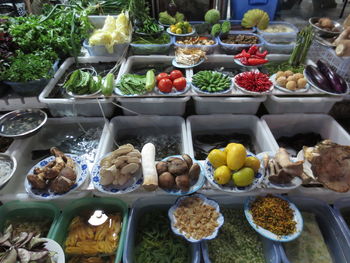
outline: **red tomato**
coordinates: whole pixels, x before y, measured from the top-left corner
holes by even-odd
[[[183,75],[181,71],[179,70],[174,70],[172,71],[171,71],[170,75],[170,79],[173,81],[178,78],[179,78],[183,77]]]
[[[170,76],[166,73],[161,73],[157,75],[156,80],[158,84],[160,80],[165,78],[170,79]]]
[[[164,78],[160,80],[158,84],[158,89],[162,92],[166,93],[170,93],[172,89],[173,84],[171,80],[166,78]]]
[[[186,83],[186,79],[185,77],[181,77],[176,79],[173,81],[173,84],[177,91],[181,91],[185,89],[186,87],[187,81]]]

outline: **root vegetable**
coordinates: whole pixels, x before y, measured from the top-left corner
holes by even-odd
[[[305,78],[301,78],[299,79],[298,79],[297,83],[297,87],[298,89],[302,89],[305,88],[306,84],[307,86],[307,80]]]
[[[350,40],[350,27],[349,27],[345,29],[338,37],[334,42],[333,44],[337,46],[338,46],[338,43],[339,45],[341,41],[346,40]]]
[[[341,40],[336,47],[335,51],[337,56],[343,57],[347,57],[350,56],[350,40]]]
[[[155,162],[155,147],[152,143],[148,143],[143,146],[141,153],[142,159],[142,169],[144,180],[143,184],[143,188],[148,191],[153,191],[157,189],[158,185],[158,177]]]
[[[294,81],[288,81],[286,85],[286,88],[290,90],[296,90],[297,86],[297,83]]]
[[[188,175],[191,181],[197,181],[199,177],[200,171],[200,167],[198,163],[194,163],[191,167],[189,171]]]
[[[183,154],[182,156],[183,160],[187,163],[188,168],[190,169],[193,163],[192,158],[187,154]]]
[[[276,81],[277,85],[278,85],[282,87],[285,87],[287,83],[287,80],[285,76],[280,76],[279,79],[278,77]]]

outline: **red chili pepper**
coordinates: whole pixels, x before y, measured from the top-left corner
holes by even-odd
[[[245,51],[247,50],[243,50],[243,51],[235,56],[233,57],[236,59],[243,58],[244,57],[249,58],[251,55],[250,54]]]
[[[265,51],[261,52],[257,51],[255,55],[261,58],[265,58],[267,56],[268,52],[266,49]]]
[[[250,58],[244,57],[243,57],[238,60],[244,65],[249,65],[248,59]]]
[[[256,55],[254,54],[258,51],[259,47],[255,45],[253,45],[249,48],[248,53],[251,55]]]
[[[264,73],[252,71],[253,72],[245,72],[238,75],[235,79],[236,83],[241,87],[249,91],[258,92],[265,92],[271,89],[272,83],[269,79],[268,75],[264,74]]]
[[[248,65],[252,65],[251,66],[264,64],[268,62],[268,60],[261,58],[248,58]]]

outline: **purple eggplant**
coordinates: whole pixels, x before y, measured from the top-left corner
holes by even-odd
[[[320,60],[317,61],[317,66],[321,73],[326,77],[330,84],[332,89],[337,93],[345,93],[347,89],[347,86],[344,80],[331,68],[322,61]]]
[[[324,90],[328,92],[333,92],[333,89],[331,89],[331,86],[327,78],[315,67],[311,65],[307,65],[305,69],[305,72],[307,76],[307,78],[311,80],[315,86],[319,87],[319,88]]]

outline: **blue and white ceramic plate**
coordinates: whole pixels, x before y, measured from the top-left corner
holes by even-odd
[[[172,61],[172,65],[177,68],[188,69],[195,67],[203,63],[204,61],[205,63],[205,58],[202,58],[198,63],[191,65],[187,65],[178,63],[176,60],[176,59],[175,57]]]
[[[264,176],[265,170],[262,163],[261,162],[259,170],[255,175],[255,177],[252,184],[248,186],[244,187],[239,187],[234,185],[231,179],[228,184],[223,185],[217,184],[214,178],[214,173],[215,169],[209,161],[207,158],[205,161],[205,166],[206,172],[205,174],[207,179],[211,184],[211,185],[220,190],[227,192],[236,193],[240,193],[252,191],[254,189],[262,183]],[[247,151],[247,157],[252,156],[256,156],[252,153]]]
[[[217,92],[210,92],[202,90],[193,84],[193,82],[191,82],[192,89],[196,92],[198,93],[205,94],[225,94],[231,91],[233,87],[232,77],[231,79],[231,83],[229,88],[223,91]],[[227,75],[220,72],[219,73],[224,75],[227,76]]]
[[[209,240],[214,239],[217,235],[220,228],[223,224],[224,222],[224,218],[222,214],[220,212],[220,208],[217,202],[208,198],[201,194],[193,194],[195,195],[179,197],[173,206],[169,209],[168,214],[171,224],[171,228],[173,232],[177,235],[184,237],[188,242],[194,243],[199,242],[203,240]],[[186,234],[181,232],[180,231],[179,229],[175,227],[176,221],[174,214],[176,210],[179,206],[181,201],[190,197],[198,197],[203,200],[204,203],[211,206],[215,208],[216,212],[218,212],[219,216],[217,220],[218,225],[213,233],[209,236],[203,238],[199,240],[192,238],[193,237],[188,238],[184,235]]]
[[[247,94],[256,95],[260,95],[271,94],[272,90],[273,91],[274,87],[273,83],[268,90],[263,92],[258,92],[250,91],[246,89],[245,88],[238,85],[236,81],[236,78],[240,75],[244,73],[245,72],[243,72],[238,74],[233,78],[233,82],[234,84],[237,88],[238,89]]]
[[[271,188],[285,190],[290,190],[294,189],[298,187],[302,184],[302,180],[298,177],[294,177],[292,181],[290,183],[286,184],[276,184],[269,181],[268,177],[269,175],[268,174],[264,177],[263,184],[265,184],[267,188]],[[263,163],[263,159],[265,154],[268,154],[269,158],[274,158],[275,154],[275,152],[268,151],[270,152],[263,152],[258,154],[257,157],[260,161],[262,163]],[[297,161],[296,158],[291,158],[291,159],[293,162]]]
[[[283,236],[279,236],[255,224],[250,210],[251,204],[256,200],[257,196],[247,198],[244,205],[244,212],[247,219],[250,225],[260,234],[266,238],[267,238],[273,241],[282,242],[289,242],[297,238],[301,233],[303,229],[303,220],[300,212],[296,206],[287,199],[283,197],[278,195],[274,195],[288,202],[291,209],[293,210],[294,216],[293,220],[296,222],[296,229],[295,233],[288,235]]]
[[[169,93],[165,93],[160,91],[157,86],[156,86],[154,90],[155,92],[156,93],[160,95],[171,96],[176,96],[184,94],[189,91],[190,87],[191,87],[190,83],[186,80],[187,81],[186,88],[184,90],[180,91],[178,91],[173,87],[171,92]]]
[[[265,65],[267,63],[256,65],[251,66],[253,65],[245,65],[238,59],[234,59],[234,62],[238,65],[242,67],[250,68],[251,69],[261,67]]]
[[[128,181],[125,185],[119,186],[113,185],[113,184],[106,186],[100,184],[100,168],[101,168],[100,164],[101,160],[111,154],[112,153],[109,153],[103,157],[97,162],[94,165],[91,172],[92,176],[92,180],[94,187],[94,188],[103,193],[111,195],[116,195],[125,194],[133,191],[137,189],[141,186],[143,182],[142,169],[140,168],[136,175]]]
[[[205,171],[202,165],[196,160],[192,159],[193,161],[193,163],[197,163],[200,167],[201,171],[198,179],[197,182],[190,187],[189,191],[175,190],[161,189],[164,191],[172,195],[188,195],[196,192],[202,188],[205,182]],[[173,155],[175,156],[170,156],[166,158],[165,158],[161,161],[166,161],[170,158],[172,157],[176,157],[181,159],[183,158],[179,155]]]
[[[191,36],[195,34],[196,32],[195,28],[193,26],[192,28],[192,32],[190,33],[184,34],[180,34],[172,33],[170,29],[170,28],[171,27],[167,28],[166,32],[171,35],[176,36],[183,37],[187,36]]]
[[[48,200],[60,198],[69,194],[77,189],[84,183],[88,176],[88,166],[85,160],[78,155],[70,154],[64,154],[69,157],[76,163],[75,170],[77,178],[76,177],[76,182],[71,188],[68,192],[61,194],[54,193],[49,190],[45,190],[33,189],[27,178],[25,180],[24,185],[25,183],[25,188],[28,194],[33,197],[37,199]],[[55,160],[55,156],[51,156],[46,158],[31,168],[27,175],[33,174],[35,168],[43,168],[50,162]]]

